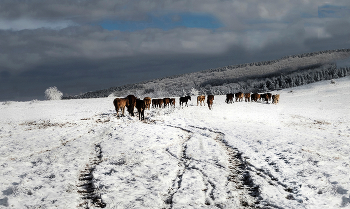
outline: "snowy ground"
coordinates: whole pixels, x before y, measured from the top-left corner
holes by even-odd
[[[6,102],[0,106],[0,208],[206,208],[350,208],[350,77],[338,79],[334,85],[329,80],[297,88],[280,91],[281,96],[279,105],[239,102],[228,104],[224,103],[225,96],[215,96],[213,110],[209,110],[207,106],[197,106],[194,96],[188,107],[146,110],[146,122],[141,122],[135,117],[116,117],[111,98],[56,101]]]

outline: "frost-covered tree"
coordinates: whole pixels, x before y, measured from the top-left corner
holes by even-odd
[[[58,90],[56,86],[52,86],[54,87],[49,87],[49,88],[45,90],[45,96],[47,100],[61,100],[63,95],[63,93]]]
[[[187,94],[185,90],[183,88],[182,91],[181,95],[182,97],[187,96]]]
[[[116,97],[115,93],[114,92],[110,94],[109,93],[108,97]]]
[[[198,96],[199,95],[199,91],[196,89],[192,87],[191,92],[190,90],[190,95],[193,96]]]

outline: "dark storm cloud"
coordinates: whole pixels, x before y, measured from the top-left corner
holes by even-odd
[[[349,37],[350,33],[348,16],[318,17],[318,9],[327,2],[316,0],[270,1],[238,0],[234,1],[184,0],[170,1],[156,0],[150,1],[78,0],[74,1],[40,0],[25,1],[21,0],[5,0],[0,2],[0,77],[1,81],[0,92],[0,99],[42,98],[44,90],[51,86],[57,86],[63,93],[74,94],[172,75],[241,63],[277,59],[287,55],[327,49],[350,48]],[[154,21],[144,27],[133,30],[120,30],[117,25],[108,27],[100,24],[105,21],[120,21],[125,28],[138,28],[134,25],[149,21]],[[349,8],[349,2],[344,0],[328,1],[327,5],[333,5],[337,8]],[[175,26],[166,26],[158,24],[159,18],[170,17]],[[217,21],[216,27],[209,27],[199,22],[208,18]]]
[[[125,1],[107,1],[87,0],[77,1],[65,0],[61,1],[55,0],[44,0],[46,1],[38,0],[25,1],[21,0],[1,0],[0,17],[10,19],[16,19],[24,17],[36,19],[46,19],[77,18],[81,17],[85,19],[91,17],[93,18],[111,15],[123,8]]]
[[[152,55],[177,54],[181,53],[190,54],[210,54],[224,52],[227,45],[231,43],[234,38],[234,34],[224,33],[213,33],[212,31],[204,29],[177,29],[170,31],[163,31],[159,29],[150,29],[140,32],[136,32],[132,33],[116,31],[108,31],[96,26],[88,26],[78,27],[74,26],[59,30],[42,29],[13,31],[0,31],[0,40],[1,46],[0,51],[3,55],[1,58],[0,67],[11,70],[15,73],[46,63],[75,59],[82,60],[86,59],[92,61],[101,62],[105,59],[124,57],[147,55]]]

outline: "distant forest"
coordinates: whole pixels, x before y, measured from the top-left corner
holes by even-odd
[[[206,70],[198,72],[162,78],[140,83],[125,85],[102,90],[95,91],[73,96],[66,96],[62,99],[97,98],[110,96],[115,97],[124,97],[131,94],[141,98],[148,96],[153,98],[185,96],[190,95],[194,92],[201,94],[210,94],[221,95],[229,93],[244,92],[252,92],[257,93],[277,90],[299,86],[319,81],[334,79],[350,75],[350,67],[344,67],[338,68],[334,60],[344,59],[350,57],[350,49],[339,49],[337,50],[331,50],[287,56],[277,60],[252,63],[238,65]]]

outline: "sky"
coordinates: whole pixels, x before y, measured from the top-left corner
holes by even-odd
[[[174,75],[238,64],[278,59],[284,56],[314,51],[350,48],[350,1],[346,0],[287,0],[283,1],[269,0],[222,0],[218,1],[198,0],[144,0],[140,1],[128,0],[19,0],[1,0],[0,5],[0,101],[24,101],[36,99],[44,99],[44,91],[54,85],[65,95],[72,95]]]

